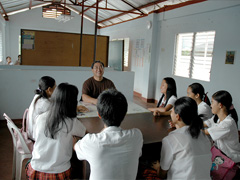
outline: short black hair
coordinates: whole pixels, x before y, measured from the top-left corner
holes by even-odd
[[[97,105],[97,109],[100,116],[104,123],[108,126],[120,126],[120,125],[124,118],[127,112],[128,106],[127,100],[123,94],[115,89],[109,89],[104,91],[99,95]]]
[[[94,61],[91,66],[91,69],[93,69],[95,63],[100,63],[104,68],[104,63],[98,60],[96,61]]]

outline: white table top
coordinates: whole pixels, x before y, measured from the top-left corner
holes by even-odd
[[[79,102],[78,106],[79,105],[83,105],[89,109],[90,111],[86,113],[78,113],[77,118],[81,118],[94,117],[98,117],[97,113],[97,109],[96,105],[95,105],[88,103],[83,102]],[[131,114],[144,113],[149,113],[150,111],[136,104],[131,101],[128,101],[128,109],[127,114]]]

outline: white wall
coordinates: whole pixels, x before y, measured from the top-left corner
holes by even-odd
[[[43,18],[42,15],[42,8],[38,8],[16,14],[9,17],[9,21],[6,22],[6,36],[5,34],[6,40],[6,49],[5,56],[11,56],[13,61],[17,60],[17,57],[19,53],[19,37],[21,29],[41,30],[44,31],[65,32],[70,33],[76,33],[80,34],[81,20],[81,16],[73,12],[72,11],[72,16],[74,16],[74,18],[64,23],[62,22],[58,22],[57,20],[53,19]],[[83,22],[84,22],[83,34],[94,34],[95,30],[95,24],[88,20],[84,18]]]
[[[8,68],[10,66],[0,66],[0,93],[0,119],[3,119],[2,113],[6,113],[13,119],[20,119],[22,116],[25,109],[29,107],[30,104],[34,95],[34,90],[38,88],[38,83],[39,79],[43,76],[50,76],[55,79],[57,84],[59,84],[63,82],[67,82],[74,85],[78,87],[79,93],[79,100],[81,95],[82,89],[82,85],[85,80],[92,76],[92,72],[89,67],[88,70],[84,67],[75,67],[64,69],[61,67],[57,70],[55,66],[51,71],[51,67],[42,67],[41,69],[29,66],[27,67],[23,66],[16,66]],[[104,76],[113,81],[117,89],[125,95],[128,100],[133,101],[133,92],[134,72],[126,72],[107,70],[106,68]],[[21,69],[21,67],[26,67]],[[128,81],[126,82],[126,78]]]
[[[230,92],[233,98],[233,102],[240,118],[240,98],[239,94],[240,84],[238,79],[240,76],[240,34],[240,2],[235,1],[221,2],[205,2],[194,5],[188,6],[172,11],[170,11],[164,14],[159,14],[158,26],[159,26],[158,46],[159,52],[157,56],[159,61],[158,68],[158,72],[157,89],[159,89],[162,78],[168,76],[172,76],[176,80],[178,91],[178,97],[185,96],[187,87],[190,84],[194,82],[199,82],[205,87],[205,91],[210,93],[207,95],[211,98],[213,93],[219,90],[226,90]],[[174,76],[172,74],[173,61],[175,40],[176,34],[187,32],[209,31],[212,30],[216,31],[213,60],[212,65],[210,82],[202,81]],[[225,64],[225,59],[226,51],[231,50],[236,51],[234,66]],[[156,100],[160,95],[160,90],[156,91]],[[205,12],[201,12],[204,8]]]
[[[158,100],[160,96],[160,85],[163,78],[168,76],[172,77],[176,80],[177,86],[178,97],[185,96],[188,85],[194,82],[198,82],[203,85],[210,98],[214,92],[224,89],[230,92],[233,97],[233,102],[240,118],[240,98],[239,94],[240,84],[238,79],[240,76],[240,21],[240,1],[215,1],[213,0],[191,5],[158,14],[151,15],[147,17],[126,23],[121,24],[112,27],[101,29],[99,34],[109,35],[110,39],[115,38],[123,38],[130,37],[131,47],[130,55],[132,63],[132,67],[131,70],[135,72],[135,78],[134,91],[141,93],[144,98],[151,99],[153,94],[153,99]],[[174,54],[175,40],[176,34],[181,33],[190,32],[209,31],[212,30],[216,31],[212,69],[211,70],[211,82],[202,81],[174,76],[172,72]],[[134,54],[133,50],[135,39],[142,38],[152,45],[151,54],[151,60],[150,64],[146,63],[143,68],[135,67],[134,63],[136,59],[133,55]],[[226,51],[230,51],[232,50],[236,52],[234,65],[225,65],[225,57]],[[146,23],[149,19],[155,22],[151,31],[146,29]],[[147,76],[149,76],[149,81],[145,81]]]
[[[149,94],[148,88],[149,88],[150,79],[154,78],[154,76],[150,78],[150,69],[151,63],[156,61],[151,61],[152,55],[151,57],[151,52],[152,44],[153,28],[149,29],[147,29],[147,22],[149,21],[153,22],[154,17],[154,14],[149,15],[149,16],[117,25],[106,28],[100,29],[100,34],[110,36],[110,40],[118,38],[125,38],[129,37],[130,39],[130,43],[129,47],[130,51],[129,57],[130,59],[131,71],[134,71],[135,73],[134,90],[140,93],[145,97],[150,97],[148,96],[154,97],[154,92],[153,92]],[[144,43],[142,50],[137,51],[136,46],[137,41],[143,39]],[[140,55],[140,58],[143,58],[143,65],[141,64],[137,64],[139,61],[137,56]]]

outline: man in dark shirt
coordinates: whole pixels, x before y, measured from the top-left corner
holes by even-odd
[[[100,61],[96,61],[94,62],[93,62],[92,66],[91,66],[93,74],[93,77],[90,78],[85,81],[82,88],[82,99],[85,103],[86,102],[94,104],[97,104],[97,99],[100,93],[105,90],[108,89],[112,88],[116,89],[114,83],[110,80],[104,77],[103,78],[104,70],[104,64]]]

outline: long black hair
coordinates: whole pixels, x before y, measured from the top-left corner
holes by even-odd
[[[210,106],[211,104],[209,99],[207,95],[207,93],[205,93],[204,87],[199,83],[194,83],[188,86],[191,88],[193,94],[199,94],[201,100],[208,104]]]
[[[198,109],[196,101],[189,97],[182,97],[178,99],[177,99],[174,105],[174,112],[179,115],[183,122],[187,125],[189,125],[189,130],[191,137],[197,139],[201,131],[202,128],[203,130],[203,121],[198,115]]]
[[[212,96],[213,99],[219,103],[221,103],[224,107],[225,105],[228,114],[231,114],[232,118],[235,120],[237,127],[238,125],[238,116],[236,111],[232,104],[232,97],[230,93],[224,90],[220,90],[220,91],[215,92]],[[215,114],[214,120],[215,124],[217,122],[218,118],[217,114],[216,116]]]
[[[176,96],[177,98],[177,92],[176,83],[174,79],[170,77],[165,77],[164,79],[168,86],[166,94],[166,104],[165,102],[164,107],[166,106],[169,99],[172,95]],[[164,97],[164,95],[163,93],[157,105],[157,107],[159,107],[161,102]]]
[[[45,135],[54,139],[58,131],[62,129],[63,125],[65,124],[68,131],[68,128],[65,119],[68,118],[75,118],[77,114],[77,102],[78,90],[76,86],[66,83],[62,83],[57,86],[57,87],[52,95],[50,108],[45,129]]]
[[[38,100],[39,99],[43,97],[44,98],[48,99],[48,97],[46,91],[49,87],[53,88],[55,84],[55,80],[51,77],[47,76],[44,76],[40,78],[38,86],[39,86],[37,90],[36,88],[35,92],[34,90],[35,94],[39,94],[39,95],[36,99],[34,103],[34,106]]]

